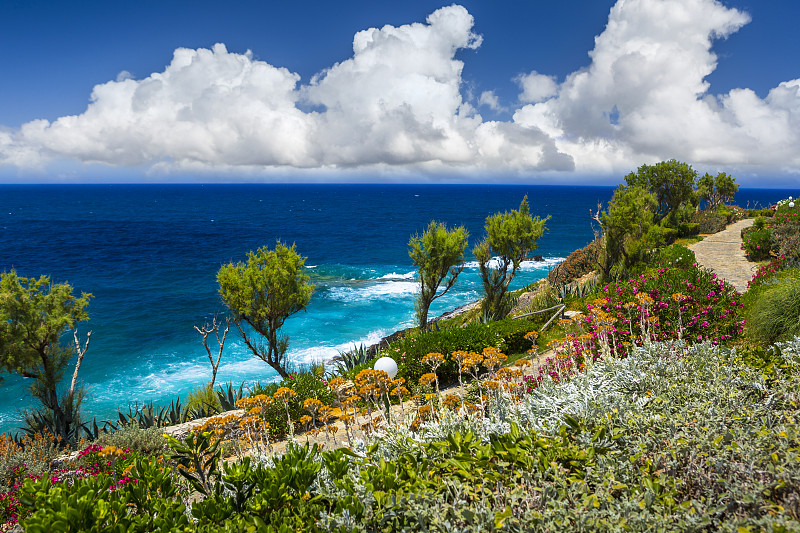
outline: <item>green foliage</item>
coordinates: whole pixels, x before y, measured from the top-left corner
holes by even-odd
[[[557,286],[564,285],[578,279],[587,274],[599,268],[599,256],[602,249],[602,239],[597,239],[584,247],[572,252],[567,258],[548,273],[548,280],[552,286]]]
[[[454,284],[458,276],[463,271],[464,253],[467,247],[468,231],[462,226],[450,229],[443,223],[431,221],[429,226],[421,236],[417,234],[411,237],[408,244],[410,257],[418,271],[420,283],[420,291],[415,300],[415,305],[418,321],[418,325],[421,330],[427,330],[427,317],[430,306],[434,300],[444,295]],[[441,292],[437,292],[443,282],[445,286]]]
[[[751,261],[759,261],[770,257],[770,252],[772,248],[771,239],[771,233],[768,228],[756,229],[753,226],[743,229],[741,233],[743,241],[742,246]]]
[[[739,188],[739,186],[732,177],[723,172],[713,176],[707,173],[699,179],[697,184],[698,188],[697,193],[700,198],[705,201],[709,210],[714,211],[720,206],[734,197]]]
[[[640,185],[624,187],[620,185],[609,202],[607,211],[598,214],[603,230],[603,247],[600,259],[601,279],[606,280],[623,277],[634,267],[648,259],[652,251],[665,243],[665,229],[654,224],[654,214],[657,207],[655,197]]]
[[[185,408],[188,413],[197,413],[210,412],[214,414],[221,412],[222,408],[215,390],[210,383],[200,385],[187,394]],[[194,418],[202,418],[200,417],[193,417]]]
[[[430,372],[430,367],[420,362],[429,353],[442,353],[445,357],[445,362],[437,371],[440,383],[447,384],[456,382],[458,378],[457,366],[449,356],[455,351],[468,351],[480,353],[487,347],[493,346],[509,354],[524,352],[531,348],[531,343],[523,338],[525,334],[540,327],[541,322],[523,319],[505,319],[484,324],[474,323],[461,327],[408,335],[391,344],[382,354],[393,358],[398,364],[398,377],[405,378],[408,383],[416,383],[423,374]]]
[[[243,393],[244,383],[241,383],[238,388],[234,387],[233,383],[230,382],[224,386],[220,384],[216,392],[216,400],[219,404],[221,411],[224,412],[237,409],[236,402],[243,397]]]
[[[333,373],[342,376],[350,374],[352,370],[365,364],[372,358],[367,348],[363,343],[356,347],[354,346],[352,350],[340,353],[332,359],[334,369]]]
[[[797,427],[800,338],[779,347],[730,351],[706,344],[687,346],[653,343],[615,361],[600,361],[564,385],[546,381],[516,404],[500,397],[488,403],[482,420],[439,421],[419,440],[400,430],[378,438],[357,453],[343,448],[322,452],[315,446],[289,444],[285,454],[263,462],[251,459],[207,469],[208,486],[191,496],[192,508],[187,513],[177,471],[153,459],[133,457],[129,480],[122,483],[106,472],[65,483],[53,482],[49,476],[27,481],[20,491],[26,532],[262,531],[273,532],[314,531],[468,531],[655,531],[672,532],[695,531],[797,531],[800,527],[800,431]],[[180,443],[176,455],[202,464],[208,452]]]
[[[653,194],[656,202],[656,207],[653,211],[654,217],[653,222],[667,226],[674,227],[680,222],[678,214],[682,207],[692,202],[694,198],[694,190],[697,173],[690,165],[674,160],[663,161],[653,165],[641,165],[636,172],[632,172],[625,176],[627,185],[643,188]]]
[[[455,328],[408,335],[390,345],[388,349],[384,351],[384,355],[391,357],[397,362],[398,368],[397,377],[405,378],[408,383],[416,383],[423,374],[430,372],[430,367],[420,362],[429,353],[438,352],[446,356],[447,360],[438,370],[440,383],[449,383],[457,381],[457,365],[448,358],[453,351],[462,350],[480,352],[486,347],[493,346],[504,349],[502,338],[483,324],[470,324],[462,328]]]
[[[290,248],[278,240],[273,251],[263,246],[255,252],[249,252],[247,261],[222,266],[218,272],[217,277],[223,302],[232,311],[243,340],[255,355],[270,365],[283,377],[288,376],[285,361],[285,353],[288,347],[288,337],[279,337],[278,333],[287,318],[305,309],[309,302],[314,288],[309,282],[309,276],[304,273],[305,258],[297,254],[294,243]],[[266,339],[266,346],[251,337],[241,325],[243,321],[254,331]]]
[[[755,369],[768,387],[771,387],[776,384],[781,380],[789,378],[793,374],[797,374],[798,370],[797,364],[788,360],[782,353],[778,346],[773,345],[771,346],[745,346],[739,347],[728,354],[728,358],[731,364],[743,365]]]
[[[696,263],[696,258],[694,252],[685,246],[675,244],[660,250],[655,259],[657,265],[669,268],[689,268]]]
[[[298,421],[300,417],[308,413],[303,408],[304,401],[309,398],[315,398],[327,405],[333,405],[336,399],[335,394],[328,388],[326,379],[312,372],[300,372],[291,374],[280,382],[265,384],[258,383],[248,390],[248,396],[252,397],[260,395],[273,396],[280,387],[287,387],[298,394],[288,400],[289,415],[293,421]],[[273,438],[280,438],[289,433],[289,429],[284,404],[280,402],[274,402],[263,408],[261,416],[270,426],[270,433]]]
[[[727,218],[714,212],[707,210],[692,214],[691,222],[697,224],[697,231],[701,234],[712,234],[717,233],[725,229],[727,224]]]
[[[80,422],[79,418],[80,390],[71,385],[67,392],[59,396],[57,389],[62,379],[70,358],[74,354],[73,349],[60,345],[62,337],[68,330],[74,330],[78,322],[89,320],[86,308],[92,295],[83,292],[79,299],[72,294],[72,288],[68,283],[52,284],[49,277],[29,278],[19,277],[15,270],[0,274],[0,369],[32,379],[31,394],[43,404],[44,411],[32,413],[29,417],[35,427],[29,428],[34,431],[42,427],[61,439],[62,445],[77,441]]]
[[[121,449],[129,449],[137,453],[144,455],[157,455],[163,451],[166,445],[166,442],[163,437],[163,431],[156,427],[140,428],[136,423],[125,426],[124,425],[114,431],[103,433],[100,434],[95,443],[104,447],[109,446],[114,446]]]
[[[217,477],[221,457],[220,440],[213,439],[211,432],[189,432],[183,441],[177,439],[168,435],[164,435],[172,451],[166,457],[178,465],[178,472],[187,479],[194,490],[208,497],[213,493],[212,479]]]
[[[684,222],[679,224],[677,228],[677,232],[678,238],[683,238],[695,236],[700,233],[700,224],[696,222]]]
[[[537,246],[537,242],[545,230],[545,223],[550,217],[542,219],[538,216],[534,217],[530,215],[528,201],[525,195],[518,209],[488,216],[485,223],[486,236],[472,251],[478,261],[485,296],[481,304],[482,314],[489,316],[493,321],[502,318],[510,311],[506,292],[521,263]],[[494,258],[497,263],[494,267],[489,264]]]
[[[759,344],[764,345],[791,339],[794,335],[800,335],[800,280],[793,278],[788,278],[776,283],[767,285],[763,287],[748,313],[747,335],[749,339]]]
[[[531,348],[531,341],[523,337],[528,333],[539,329],[543,323],[541,320],[522,319],[506,319],[489,323],[487,326],[490,332],[502,339],[503,351],[508,355],[524,353]]]

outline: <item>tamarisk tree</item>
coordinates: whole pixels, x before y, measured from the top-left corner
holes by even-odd
[[[427,318],[430,306],[434,300],[444,295],[454,284],[459,274],[463,271],[464,255],[467,246],[468,232],[463,226],[449,230],[445,224],[431,221],[429,227],[420,235],[413,235],[408,243],[409,249],[409,255],[418,270],[420,283],[420,292],[414,301],[420,330],[424,332],[427,328]],[[445,286],[441,292],[437,292],[443,282]]]
[[[72,294],[72,288],[68,283],[52,284],[47,276],[36,278],[19,277],[15,270],[0,274],[0,369],[33,380],[30,393],[44,405],[44,411],[35,411],[28,415],[26,423],[29,430],[36,431],[43,430],[51,432],[59,441],[62,446],[74,442],[80,425],[79,414],[81,391],[77,384],[78,372],[89,346],[91,331],[87,335],[85,343],[81,344],[75,327],[77,323],[89,319],[85,309],[92,295],[83,292],[79,299]],[[73,356],[77,356],[69,388],[59,397],[58,389],[68,365]],[[73,330],[74,348],[68,344],[61,344],[62,338],[68,330]]]
[[[518,209],[487,216],[485,224],[486,236],[472,251],[478,261],[480,274],[485,294],[482,304],[483,316],[491,320],[499,320],[511,310],[506,295],[509,286],[521,263],[537,246],[537,242],[546,229],[545,223],[550,217],[542,219],[538,216],[534,217],[530,215],[528,201],[525,195]]]
[[[243,340],[252,353],[268,364],[283,377],[288,377],[285,358],[289,340],[287,336],[279,336],[279,331],[288,317],[306,309],[314,288],[309,282],[309,276],[304,272],[305,258],[298,255],[294,244],[290,247],[278,240],[273,251],[266,246],[249,253],[246,262],[232,263],[222,266],[217,273],[220,294],[225,305],[231,310],[235,324]],[[266,340],[266,344],[261,342],[244,327],[243,323]]]

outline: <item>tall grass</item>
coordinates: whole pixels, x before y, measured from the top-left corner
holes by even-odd
[[[787,341],[796,335],[800,335],[800,279],[794,278],[788,278],[766,287],[753,304],[748,315],[747,334],[751,341],[763,345],[771,344],[777,341]]]

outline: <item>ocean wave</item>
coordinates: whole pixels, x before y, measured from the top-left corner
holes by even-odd
[[[540,261],[522,261],[520,264],[520,270],[546,270],[562,262],[566,258],[560,257],[547,257]],[[474,269],[478,269],[479,265],[478,261],[470,261],[465,263],[465,268]],[[491,268],[495,268],[499,266],[499,257],[493,257],[488,264]]]
[[[412,271],[405,274],[398,274],[395,272],[381,276],[376,279],[383,280],[413,280],[418,272]]]
[[[306,364],[331,361],[330,360],[341,353],[349,351],[362,345],[366,347],[376,344],[388,333],[384,330],[376,330],[370,332],[362,338],[333,345],[324,345],[311,347],[293,351],[289,350],[288,357],[292,363]]]
[[[328,291],[328,298],[344,302],[351,302],[369,300],[378,297],[404,297],[415,294],[419,289],[419,284],[412,281],[384,281],[386,282],[368,283],[357,285],[331,287]]]

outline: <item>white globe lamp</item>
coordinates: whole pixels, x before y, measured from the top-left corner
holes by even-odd
[[[793,202],[789,202],[788,206],[791,208],[794,208],[795,207],[795,203]]]
[[[374,369],[378,371],[383,371],[387,373],[390,379],[393,379],[396,375],[398,371],[397,363],[393,359],[389,357],[381,357],[375,362]]]

